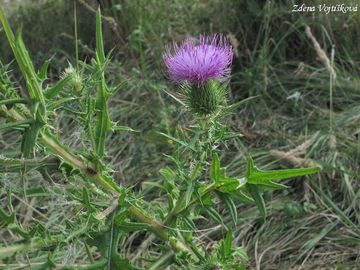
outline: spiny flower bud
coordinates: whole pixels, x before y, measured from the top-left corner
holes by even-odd
[[[196,43],[187,38],[180,46],[174,43],[172,51],[169,47],[163,56],[165,64],[167,68],[170,79],[175,82],[180,84],[185,91],[187,98],[188,106],[192,112],[198,115],[206,115],[214,113],[225,100],[225,84],[223,84],[230,75],[230,67],[233,56],[233,51],[231,46],[223,36],[216,34],[210,37],[200,35],[199,42]]]
[[[220,107],[220,106],[225,105],[226,99],[225,100],[226,90],[226,84],[222,84],[217,81],[213,80],[208,80],[202,85],[191,85],[186,83],[182,85],[186,98],[186,103],[189,110],[193,113],[199,116],[204,116],[209,115],[216,112]]]
[[[66,68],[64,73],[62,77],[64,78],[69,76],[68,87],[69,85],[70,89],[76,93],[79,93],[81,90],[83,86],[83,82],[81,77],[78,71],[69,63],[69,67]]]

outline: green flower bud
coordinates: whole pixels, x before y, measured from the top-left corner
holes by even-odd
[[[185,93],[186,99],[186,103],[190,111],[195,114],[199,116],[206,116],[214,113],[218,111],[221,107],[225,105],[226,101],[225,97],[227,84],[221,84],[220,82],[213,80],[209,80],[202,85],[196,85],[184,84],[182,87]]]
[[[76,93],[80,93],[82,89],[83,85],[83,82],[81,77],[78,71],[69,63],[69,67],[65,69],[65,71],[63,75],[63,79],[64,78],[69,76],[70,78],[68,82],[68,86],[70,89],[72,91]]]

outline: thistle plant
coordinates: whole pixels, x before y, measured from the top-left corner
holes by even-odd
[[[45,86],[49,61],[37,72],[34,67],[20,33],[14,35],[2,10],[0,8],[0,20],[26,85],[27,95],[22,97],[9,77],[6,64],[1,66],[0,83],[0,116],[5,120],[0,130],[20,130],[22,137],[21,152],[18,158],[0,156],[0,164],[5,170],[24,174],[36,169],[46,176],[51,168],[59,172],[62,180],[67,182],[64,191],[69,202],[69,211],[77,213],[70,218],[66,217],[51,227],[44,226],[40,218],[34,220],[27,229],[22,226],[19,214],[14,210],[12,197],[13,191],[0,182],[0,186],[8,195],[7,206],[0,209],[0,228],[18,237],[9,244],[0,244],[0,260],[10,264],[25,256],[39,264],[39,269],[63,268],[68,269],[170,269],[229,269],[247,269],[249,265],[245,247],[238,246],[234,243],[233,232],[237,224],[237,212],[240,201],[257,204],[262,218],[267,217],[263,191],[267,189],[284,189],[288,187],[276,181],[318,172],[319,167],[269,171],[258,170],[250,156],[247,161],[247,171],[242,175],[229,176],[221,159],[226,153],[222,151],[224,144],[237,134],[229,132],[221,120],[243,103],[228,106],[226,96],[229,86],[233,50],[223,35],[201,36],[198,41],[187,40],[179,46],[175,44],[164,53],[164,61],[170,78],[175,84],[193,118],[194,124],[190,126],[188,137],[178,131],[173,134],[161,134],[174,142],[173,153],[166,155],[167,165],[159,171],[159,180],[154,187],[158,189],[159,198],[148,198],[142,190],[138,192],[120,185],[114,181],[114,172],[107,162],[107,136],[114,132],[132,132],[131,128],[120,126],[110,119],[109,100],[118,88],[109,86],[106,77],[106,66],[110,60],[104,51],[100,9],[96,16],[96,54],[90,63],[82,62],[79,66],[67,68],[59,81],[50,86]],[[60,133],[56,128],[56,111],[65,111],[72,114],[82,129],[81,146],[74,149],[65,145]],[[56,256],[72,244],[83,245],[87,263],[66,265]],[[133,256],[126,257],[121,246],[135,238],[138,243]],[[202,230],[216,232],[212,245],[208,246],[201,234]],[[224,206],[230,212],[231,220],[225,220],[219,211],[219,205]],[[28,189],[24,183],[23,196],[26,201]],[[54,185],[54,193],[58,188]]]
[[[211,38],[201,34],[198,45],[189,39],[185,40],[181,46],[174,44],[172,53],[169,47],[163,58],[169,74],[169,78],[175,82],[180,84],[185,94],[187,104],[191,112],[200,116],[204,116],[212,114],[219,109],[219,106],[224,105],[226,90],[226,83],[231,71],[230,67],[232,62],[233,54],[232,48],[227,41],[222,35],[213,35]]]

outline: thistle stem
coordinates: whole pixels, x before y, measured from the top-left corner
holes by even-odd
[[[195,258],[196,256],[193,251],[182,242],[174,237],[169,236],[165,230],[165,227],[154,219],[149,216],[140,209],[132,205],[133,206],[130,206],[128,210],[131,215],[136,219],[149,225],[152,232],[158,236],[160,238],[169,244],[173,250],[173,251],[178,252],[185,252],[190,254]]]
[[[162,266],[171,259],[174,254],[175,253],[171,250],[169,251],[159,258],[159,260],[154,263],[149,269],[150,270],[156,270],[160,269],[161,265]]]
[[[211,154],[211,148],[210,150],[207,144],[211,144],[211,142],[209,142],[211,136],[212,120],[211,118],[207,119],[199,118],[198,120],[200,127],[204,132],[204,137],[200,140],[200,144],[204,151],[209,152],[208,154]],[[186,196],[184,191],[182,191],[179,196],[179,198],[176,202],[175,206],[174,207],[166,217],[164,221],[164,225],[166,226],[168,225],[176,218],[179,213],[187,209],[190,205],[196,201],[197,200],[193,200],[187,205],[182,209],[181,208],[184,202]],[[205,160],[205,156],[201,155],[200,157],[198,156],[193,157],[193,163],[200,159],[199,164],[200,162],[201,166],[200,165],[201,171],[204,165]],[[196,176],[198,167],[196,165],[190,173],[190,177],[191,181],[195,181]]]
[[[47,130],[41,132],[39,139],[39,143],[44,147],[47,148],[55,155],[75,169],[79,170],[83,175],[112,193],[112,195],[120,194],[123,189],[115,184],[113,185],[109,183],[101,172],[94,172],[93,170],[89,170],[87,163],[68,150],[66,147],[56,140],[55,136]],[[186,246],[183,242],[176,238],[169,235],[166,231],[164,226],[136,206],[133,205],[128,208],[129,213],[137,220],[145,223],[149,225],[151,231],[161,239],[170,245],[174,252],[185,252],[191,254],[193,258],[197,258],[192,249]],[[4,116],[11,121],[21,121],[25,119],[20,113],[13,109],[9,110],[4,106],[0,106],[0,115]],[[25,244],[15,248],[18,249],[29,248]]]
[[[5,258],[12,255],[17,252],[23,252],[23,253],[30,250],[34,250],[42,248],[51,246],[56,243],[61,241],[57,240],[42,240],[38,241],[33,241],[29,243],[17,244],[17,245],[2,247],[0,249],[0,259]]]

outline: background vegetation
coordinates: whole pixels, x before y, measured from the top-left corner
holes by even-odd
[[[173,134],[177,132],[184,135],[191,122],[188,114],[166,93],[174,91],[174,86],[167,82],[162,61],[162,53],[166,44],[203,33],[219,32],[227,34],[235,50],[229,102],[234,103],[251,96],[257,96],[227,119],[227,124],[236,132],[244,135],[230,141],[222,159],[227,160],[229,176],[241,175],[245,171],[246,155],[250,153],[259,167],[270,169],[318,164],[322,166],[322,172],[315,176],[303,177],[303,181],[293,181],[289,190],[266,193],[269,216],[263,223],[255,206],[242,205],[238,208],[239,220],[235,233],[235,241],[245,248],[255,269],[360,269],[360,201],[359,178],[360,150],[360,46],[360,11],[346,14],[334,13],[291,13],[293,1],[227,0],[147,0],[107,0],[91,1],[77,0],[78,35],[80,60],[94,57],[95,39],[95,11],[99,2],[102,9],[106,51],[114,50],[107,71],[108,84],[114,86],[125,80],[126,82],[111,100],[111,119],[138,131],[134,133],[114,133],[109,139],[108,159],[116,173],[116,179],[123,185],[142,191],[146,199],[156,198],[152,188],[159,179],[159,170],[166,164],[163,154],[172,153],[173,142],[161,136],[159,132]],[[24,1],[6,4],[7,15],[14,29],[20,28],[36,68],[40,68],[45,59],[52,58],[49,74],[61,74],[68,65],[68,58],[75,65],[73,1],[60,0]],[[12,192],[13,205],[21,215],[21,222],[25,228],[34,220],[42,220],[48,228],[60,225],[69,214],[71,199],[67,198],[64,191],[69,184],[52,170],[41,174],[31,171],[25,175],[1,170],[0,175],[0,205],[7,206],[8,192]],[[81,147],[77,122],[65,113],[58,113],[57,118],[58,128],[66,139],[64,143],[73,148]],[[86,261],[86,250],[80,241],[57,253],[53,260],[62,265],[69,265]],[[7,157],[19,157],[20,134],[13,132],[0,132],[0,154]],[[2,63],[10,63],[13,58],[2,30],[0,32],[0,57]],[[136,260],[138,245],[134,234],[133,241],[124,243],[121,252]],[[201,235],[209,244],[216,239],[220,229],[214,227]],[[3,230],[0,239],[2,245],[10,244],[14,236]],[[26,200],[22,199],[23,178],[25,176],[30,195]],[[46,258],[48,253],[44,252],[31,260],[33,264]],[[17,263],[28,263],[27,253],[17,256]],[[12,81],[17,81],[17,66],[11,63],[10,68],[14,71]],[[324,50],[325,56],[314,45],[314,38]],[[306,33],[306,26],[310,26],[312,34]],[[53,75],[48,84],[59,78]],[[331,66],[325,65],[327,56]],[[311,1],[315,3],[327,3],[323,1]]]

